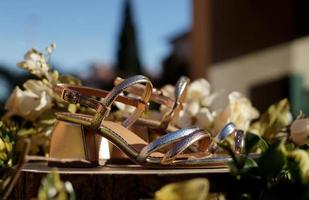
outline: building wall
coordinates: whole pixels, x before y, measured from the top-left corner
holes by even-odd
[[[190,75],[193,79],[199,77],[204,73],[211,70],[210,66],[214,64],[235,58],[267,48],[286,43],[309,34],[309,1],[305,0],[286,0],[280,1],[258,0],[237,0],[233,1],[221,0],[192,0],[192,6],[193,10],[191,39],[192,47]]]
[[[224,89],[223,96],[216,101],[215,107],[220,107],[227,103],[227,95],[233,91],[238,91],[249,97],[251,87],[267,82],[292,74],[297,74],[301,75],[304,81],[304,87],[309,91],[309,58],[308,54],[309,50],[309,37],[306,38],[298,39],[282,45],[270,48],[233,59],[232,59],[212,65],[209,69],[208,74],[208,78],[214,91],[218,91]]]

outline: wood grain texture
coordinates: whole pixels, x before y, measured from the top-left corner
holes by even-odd
[[[232,178],[229,174],[227,169],[146,169],[139,167],[98,167],[96,168],[86,168],[82,169],[72,168],[71,169],[65,168],[59,169],[59,172],[63,181],[70,181],[73,185],[78,200],[79,199],[147,199],[152,198],[155,192],[163,186],[168,183],[187,180],[194,178],[201,177],[207,178],[210,182],[212,192],[217,192],[224,191],[229,187],[227,183]],[[43,177],[52,170],[44,163],[33,163],[25,165],[20,178],[12,194],[12,199],[25,199],[27,200],[36,197],[40,182]]]

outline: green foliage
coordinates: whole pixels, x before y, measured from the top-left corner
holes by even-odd
[[[276,133],[287,126],[291,121],[290,107],[287,99],[284,99],[279,102],[270,106],[267,111],[263,114],[257,122],[253,123],[251,127],[250,126],[250,131],[264,137],[265,138],[270,138]]]
[[[245,137],[245,145],[243,154],[235,153],[233,146],[228,141],[218,144],[223,149],[231,156],[232,160],[229,164],[232,176],[230,189],[226,193],[228,199],[264,199],[286,197],[287,188],[292,188],[290,196],[304,198],[309,196],[309,166],[308,143],[298,147],[286,139],[288,135],[288,127],[291,122],[290,108],[288,99],[284,99],[270,107],[259,120],[252,124]],[[50,132],[55,121],[55,112],[62,111],[68,111],[74,113],[80,110],[87,112],[89,111],[79,105],[72,105],[62,102],[52,91],[53,86],[58,83],[80,84],[79,80],[71,76],[60,75],[57,71],[51,69],[48,63],[52,49],[56,46],[51,46],[48,52],[49,57],[46,59],[42,53],[32,49],[26,53],[25,58],[19,65],[40,79],[28,83],[28,87],[24,87],[25,91],[20,90],[11,101],[11,113],[4,123],[0,121],[0,195],[10,183],[14,183],[12,174],[6,173],[16,163],[21,139],[31,138],[30,154],[44,155],[48,148]],[[58,199],[56,200],[76,199],[72,186],[69,182],[62,182],[58,173],[53,172],[43,179],[38,194],[38,200]],[[133,25],[132,26],[129,1],[126,1],[128,21],[125,21],[124,32],[121,36],[121,47],[119,51],[119,66],[139,66],[138,62]],[[204,180],[195,182],[181,183],[177,185],[171,185],[160,194],[177,192],[182,196],[186,195],[191,198],[197,197],[204,191],[204,196],[208,194],[208,182]],[[33,105],[34,108],[46,107],[41,112],[33,114],[31,119],[20,111],[26,109],[15,109],[17,105],[15,99],[22,98],[31,98],[26,92],[36,95],[47,102],[42,106]],[[278,137],[278,133],[284,131],[284,137]],[[197,183],[201,185],[201,189],[194,187]],[[37,110],[32,108],[28,108],[30,113]],[[134,74],[138,69],[129,69]]]
[[[56,120],[55,116],[55,112],[64,111],[76,112],[81,107],[78,105],[70,105],[64,102],[53,93],[53,85],[60,83],[65,83],[79,85],[81,84],[80,80],[72,76],[62,75],[55,70],[51,70],[50,57],[55,46],[53,43],[47,50],[47,54],[43,54],[35,49],[31,49],[26,53],[22,62],[18,63],[18,66],[33,74],[38,79],[30,79],[25,82],[22,89],[16,88],[7,101],[6,106],[7,111],[0,122],[0,196],[5,193],[8,196],[19,175],[18,171],[27,160],[25,155],[21,156],[24,152],[24,139],[29,137],[31,141],[27,147],[27,154],[40,155],[44,155],[48,152],[49,146],[49,137],[53,126]],[[39,199],[76,199],[70,183],[62,183],[58,175],[54,173],[45,178],[39,194]],[[56,196],[50,196],[56,191]],[[18,170],[15,169],[18,165]]]
[[[7,125],[0,121],[0,168],[11,167],[13,163],[14,156],[13,152],[13,148],[15,143],[16,129],[14,126]]]
[[[248,132],[246,133],[245,142],[245,151],[248,155],[248,153],[253,151],[258,148],[260,148],[263,152],[267,150],[269,146],[265,140],[261,137],[260,136],[250,132]]]
[[[69,182],[62,182],[60,178],[60,175],[55,171],[53,171],[53,172],[49,174],[44,178],[42,180],[41,185],[38,192],[38,200],[74,200],[76,199],[72,184]]]
[[[288,157],[288,167],[290,170],[291,175],[291,179],[295,182],[304,184],[308,186],[309,186],[309,155],[307,151],[300,149],[299,149],[289,152]]]
[[[168,184],[155,193],[155,195],[154,200],[167,200],[165,199],[174,200],[205,200],[209,198],[209,183],[207,179],[203,178],[198,178],[187,181]]]
[[[237,154],[233,151],[232,146],[227,143],[221,146],[233,159],[229,164],[233,177],[231,184],[231,188],[226,192],[227,199],[305,199],[309,197],[309,163],[308,144],[298,147],[286,139],[286,137],[277,137],[278,134],[289,125],[288,113],[290,113],[288,100],[283,100],[278,103],[273,105],[262,115],[261,119],[252,125],[250,131],[246,133],[244,154]]]
[[[269,147],[261,156],[258,160],[258,164],[259,168],[258,169],[261,176],[266,179],[272,179],[277,177],[283,169],[286,162],[286,157],[283,152],[283,145],[281,141],[277,141],[277,142]]]

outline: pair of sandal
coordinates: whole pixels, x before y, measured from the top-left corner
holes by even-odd
[[[184,77],[179,80],[175,88],[175,100],[165,97],[153,88],[152,84],[148,78],[140,75],[137,75],[124,80],[120,79],[116,79],[115,86],[110,92],[86,87],[63,84],[58,84],[54,89],[55,93],[59,95],[60,98],[69,103],[82,105],[95,110],[95,115],[79,114],[75,114],[64,112],[56,114],[58,120],[54,127],[51,142],[49,166],[87,167],[99,165],[99,157],[100,141],[102,136],[111,142],[117,147],[135,163],[142,166],[151,167],[176,167],[185,168],[189,167],[208,168],[225,166],[230,159],[227,155],[215,155],[215,149],[210,133],[197,127],[178,129],[168,124],[181,109],[189,80]],[[135,107],[135,111],[121,123],[113,121],[107,120],[112,106],[115,101],[121,102]],[[141,118],[141,116],[148,106],[149,100],[165,105],[170,108],[169,112],[165,113],[161,122],[153,121]],[[151,127],[151,130],[160,133],[167,133],[152,141],[146,141],[129,128],[134,124],[139,124],[143,126]],[[217,142],[224,139],[227,136],[235,132],[235,126],[231,123],[226,125],[214,140]],[[130,97],[122,95],[123,90],[139,96],[140,98]],[[192,152],[189,148],[196,144],[199,143],[198,151]],[[101,98],[100,101],[93,97]]]

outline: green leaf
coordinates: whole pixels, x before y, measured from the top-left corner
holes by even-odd
[[[268,109],[261,117],[257,122],[253,123],[249,130],[252,132],[264,137],[265,138],[269,138],[288,125],[289,125],[290,121],[290,107],[289,103],[287,99],[283,99],[277,103],[270,106]]]
[[[3,167],[11,167],[13,163],[12,163],[14,155],[13,153],[13,149],[15,146],[15,142],[16,130],[15,126],[9,125],[8,125],[5,123],[1,122],[0,125],[0,168]]]
[[[258,144],[258,147],[263,151],[261,152],[265,152],[269,147],[268,143],[262,138],[260,138],[260,140]]]
[[[251,152],[254,147],[258,144],[261,138],[256,134],[248,132],[247,131],[245,138],[245,150],[247,154]]]
[[[49,174],[44,178],[42,180],[41,185],[39,189],[38,196],[38,200],[52,200],[56,199],[61,200],[72,200],[76,199],[74,191],[71,183],[69,182],[65,182],[65,183],[61,181],[60,176],[57,172],[58,171],[53,171],[53,172]]]
[[[248,154],[253,151],[257,148],[259,148],[263,151],[261,152],[265,152],[268,148],[269,147],[267,143],[263,138],[256,134],[249,132],[247,132],[245,138],[245,150],[247,154]]]
[[[283,145],[282,141],[278,141],[271,146],[263,153],[258,161],[259,170],[262,176],[269,178],[272,178],[279,174],[283,168],[286,162],[286,158],[284,153],[283,150]]]
[[[247,168],[258,167],[258,165],[255,160],[252,159],[247,157],[245,161],[244,168]]]
[[[196,178],[194,179],[182,182],[171,183],[166,185],[156,192],[155,193],[154,199],[157,200],[164,200],[168,199],[173,200],[184,200],[182,199],[191,200],[203,200],[208,199],[209,187],[209,182],[207,179],[203,178]]]
[[[288,167],[290,171],[292,178],[294,181],[299,182],[305,184],[309,184],[309,153],[304,150],[298,149],[293,151],[288,154]]]

